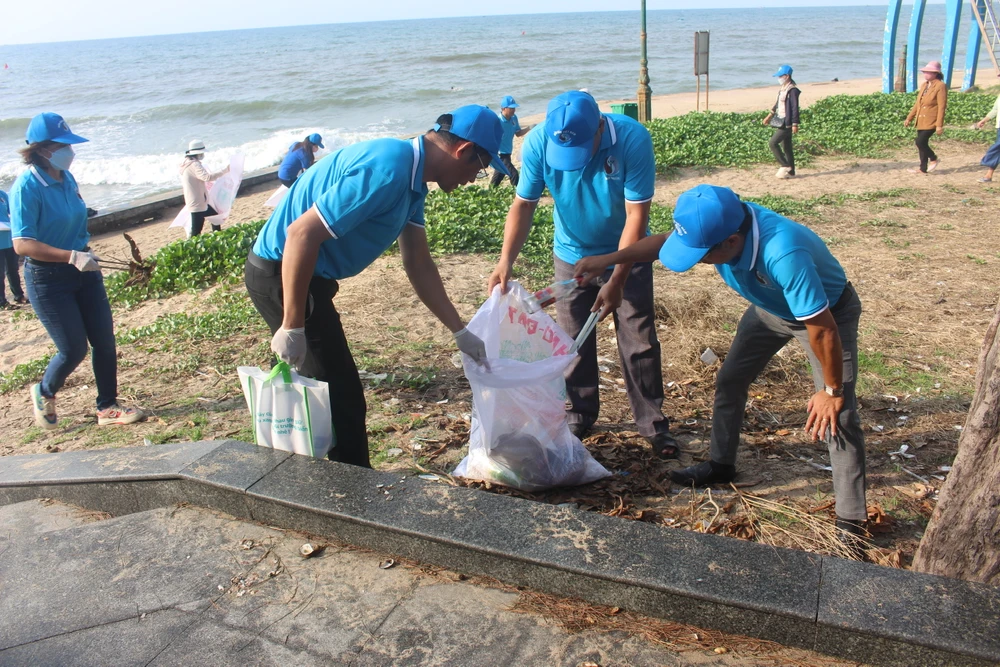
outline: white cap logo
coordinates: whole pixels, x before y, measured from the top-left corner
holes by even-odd
[[[559,143],[565,144],[571,142],[576,133],[572,131],[568,130],[564,130],[553,133],[556,139]]]
[[[674,226],[675,230],[678,234],[682,236],[687,234],[687,231],[684,226],[679,223],[678,224],[675,220]]]
[[[69,132],[69,128],[65,120],[61,120],[58,125],[59,129],[63,130],[64,131]]]

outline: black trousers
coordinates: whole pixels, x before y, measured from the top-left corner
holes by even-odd
[[[19,258],[12,247],[0,250],[0,304],[7,303],[4,285],[4,274],[9,285],[10,290],[15,300],[24,299],[24,293],[19,273]]]
[[[328,383],[331,403],[331,413],[336,441],[328,456],[330,460],[366,467],[370,467],[366,423],[366,404],[363,387],[338,314],[332,301],[339,288],[338,281],[314,276],[310,282],[305,324],[307,343],[307,358],[298,373]],[[280,263],[262,259],[251,252],[245,265],[245,283],[252,302],[267,323],[273,335],[280,327],[283,319],[283,298]]]
[[[789,168],[793,176],[795,172],[792,139],[792,131],[790,127],[783,127],[775,129],[769,142],[770,148],[776,160],[780,166]]]
[[[937,156],[933,150],[929,147],[929,138],[935,134],[935,129],[929,129],[925,130],[917,130],[915,142],[918,150],[920,161],[920,171],[927,173],[928,161],[937,161]]]
[[[501,153],[497,155],[508,170],[510,175],[509,178],[512,186],[516,188],[519,181],[519,172],[514,166],[511,158],[511,154],[505,154]],[[498,170],[494,170],[493,174],[490,181],[490,187],[498,187],[504,178],[504,174]]]
[[[191,212],[191,236],[197,236],[202,232],[206,217],[211,217],[217,215],[217,211],[212,206],[208,206],[206,210],[201,212]],[[212,224],[213,230],[221,229],[221,225]]]
[[[296,178],[290,179],[280,179],[279,177],[279,181],[284,185],[289,188],[291,188],[294,183],[297,179],[297,176]]]

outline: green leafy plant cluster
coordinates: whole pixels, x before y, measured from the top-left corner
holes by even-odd
[[[41,357],[18,365],[8,374],[0,373],[0,394],[6,394],[12,391],[20,388],[30,383],[37,382],[44,372],[50,359],[50,355],[45,355]]]
[[[913,127],[903,128],[903,122],[916,98],[915,94],[879,94],[868,95],[837,95],[820,100],[801,111],[801,130],[796,136],[797,163],[806,164],[813,155],[838,153],[867,157],[883,157],[885,149],[910,143],[915,136]],[[694,112],[678,117],[653,120],[647,125],[653,138],[657,167],[662,172],[681,166],[734,167],[773,161],[768,145],[772,130],[761,123],[767,111],[750,113],[734,113]],[[945,136],[960,141],[987,144],[993,141],[995,134],[992,129],[974,130],[968,128],[987,114],[995,100],[995,96],[981,93],[951,93],[948,101]]]
[[[201,289],[217,283],[235,283],[241,280],[246,257],[264,222],[264,220],[232,226],[220,232],[200,235],[188,240],[180,240],[163,247],[150,258],[156,265],[148,284],[127,286],[128,273],[122,272],[113,274],[106,279],[106,288],[112,304],[129,306],[147,299],[167,296],[191,289]]]

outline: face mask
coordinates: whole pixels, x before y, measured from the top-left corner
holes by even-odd
[[[48,159],[51,166],[56,169],[62,171],[68,170],[74,159],[75,154],[71,146],[66,146],[53,152]]]

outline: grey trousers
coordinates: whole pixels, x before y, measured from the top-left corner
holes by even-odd
[[[622,306],[613,314],[623,375],[628,398],[639,433],[646,438],[669,431],[669,420],[661,413],[664,395],[661,364],[661,350],[655,328],[652,263],[634,264],[625,284]],[[579,356],[566,371],[568,422],[592,426],[599,415],[599,373],[595,330],[578,350]],[[557,322],[573,338],[579,334],[590,314],[600,288],[595,285],[586,285],[574,291],[571,296],[556,302]],[[573,265],[554,257],[556,281],[573,278]],[[603,278],[610,279],[610,268]]]
[[[763,370],[770,359],[793,337],[802,345],[810,361],[816,391],[822,390],[825,385],[821,366],[810,346],[805,324],[781,319],[755,306],[750,306],[742,317],[732,344],[717,377],[711,437],[711,459],[718,463],[735,465],[741,427],[750,385]],[[864,434],[857,410],[856,383],[858,369],[857,352],[857,334],[862,305],[853,287],[848,285],[850,293],[833,307],[832,313],[838,326],[843,352],[844,406],[838,418],[838,435],[833,438],[826,434],[833,477],[837,516],[843,519],[867,520]]]

